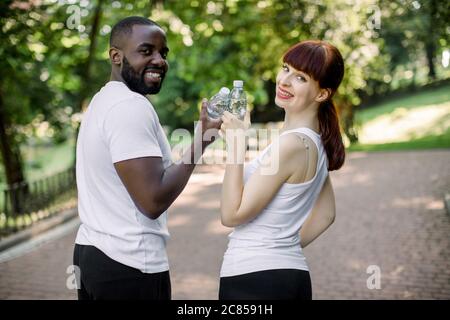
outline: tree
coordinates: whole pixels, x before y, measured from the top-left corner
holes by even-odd
[[[87,58],[79,63],[81,67],[79,70],[80,84],[79,95],[77,103],[74,112],[79,113],[83,111],[83,106],[86,105],[86,101],[93,89],[91,85],[91,78],[92,66],[95,59],[98,35],[102,11],[102,7],[104,0],[98,0],[96,7],[92,16],[92,21],[90,29],[89,38],[89,46]],[[77,124],[75,130],[75,137],[79,136],[78,135],[79,129],[79,124]],[[74,156],[74,165],[76,160],[76,145],[75,143]]]
[[[1,4],[0,11],[0,28],[2,32],[0,36],[1,47],[0,51],[2,57],[0,63],[0,142],[2,161],[6,175],[6,181],[8,185],[21,184],[25,179],[21,155],[19,146],[23,138],[17,130],[17,124],[29,123],[36,112],[35,106],[45,105],[48,101],[52,94],[46,84],[36,80],[42,75],[43,68],[41,50],[39,43],[40,34],[33,31],[36,21],[36,15],[23,14],[25,10],[29,9],[14,5],[13,1],[6,1]],[[30,2],[29,7],[34,5]]]
[[[190,1],[161,0],[83,1],[8,1],[0,3],[0,54],[0,135],[1,158],[9,184],[25,180],[19,147],[32,135],[36,123],[47,122],[54,141],[63,141],[73,134],[80,114],[92,95],[108,80],[110,69],[108,58],[108,40],[112,25],[128,15],[146,15],[158,22],[167,31],[170,69],[161,92],[150,98],[158,111],[161,122],[173,129],[181,127],[191,129],[193,121],[197,120],[200,98],[211,96],[223,86],[230,87],[235,79],[244,79],[250,107],[253,111],[253,121],[274,121],[283,119],[283,111],[274,105],[275,77],[280,65],[280,57],[289,46],[303,39],[323,39],[337,46],[343,55],[346,65],[345,76],[336,97],[345,133],[351,142],[358,141],[353,118],[355,107],[373,97],[381,96],[393,90],[422,83],[419,75],[427,68],[430,80],[442,72],[434,60],[449,44],[448,18],[450,13],[448,1],[401,0],[305,1],[290,0],[284,1],[267,0],[227,1],[194,0]],[[68,25],[74,13],[70,10],[76,10],[79,18],[73,26]]]

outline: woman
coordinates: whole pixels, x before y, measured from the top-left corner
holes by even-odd
[[[304,41],[293,46],[283,55],[283,63],[276,80],[276,104],[285,110],[285,117],[278,142],[270,145],[257,157],[245,166],[239,163],[245,156],[246,144],[232,143],[233,137],[248,128],[249,123],[240,121],[228,112],[224,114],[221,130],[226,139],[228,156],[233,153],[234,163],[227,164],[222,188],[221,211],[222,225],[236,228],[229,236],[230,241],[222,263],[219,295],[219,299],[312,299],[310,274],[302,249],[327,229],[334,221],[335,207],[333,190],[328,171],[337,170],[344,164],[345,151],[340,132],[337,114],[332,98],[343,78],[344,68],[342,56],[334,46],[322,41]],[[276,162],[280,164],[274,174],[264,173],[264,164],[272,165]]]

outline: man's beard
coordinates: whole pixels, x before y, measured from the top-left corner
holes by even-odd
[[[160,91],[161,87],[164,77],[164,73],[161,74],[161,81],[157,84],[150,86],[146,85],[144,78],[144,72],[140,75],[133,69],[126,58],[125,56],[123,60],[123,65],[121,75],[129,89],[135,92],[139,93],[143,95],[152,94],[156,94]]]

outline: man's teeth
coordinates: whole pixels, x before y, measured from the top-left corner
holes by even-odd
[[[159,78],[162,76],[159,73],[147,72],[146,71],[145,76],[148,78]]]

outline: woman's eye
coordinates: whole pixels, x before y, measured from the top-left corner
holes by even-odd
[[[283,63],[282,68],[284,71],[289,71],[289,69],[287,65],[285,63],[284,65]]]
[[[300,81],[305,82],[306,81],[305,77],[304,77],[300,75],[299,74],[296,78]]]

